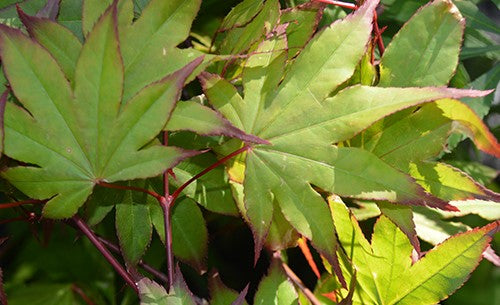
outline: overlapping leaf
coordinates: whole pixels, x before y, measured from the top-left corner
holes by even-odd
[[[185,130],[194,132],[198,134],[207,136],[222,135],[238,138],[244,141],[256,143],[265,144],[266,142],[255,136],[247,134],[235,127],[227,120],[218,113],[210,108],[203,105],[198,102],[193,100],[189,101],[178,103],[172,114],[171,118],[167,124],[164,130],[175,131]]]
[[[123,100],[127,101],[146,85],[162,78],[166,75],[183,67],[190,62],[203,54],[193,48],[181,49],[176,47],[188,37],[192,21],[195,17],[202,0],[177,0],[173,1],[151,0],[144,9],[140,17],[133,24],[129,24],[120,31],[120,38],[124,69],[124,87]],[[205,56],[205,64],[211,57]],[[202,64],[197,71],[201,70]]]
[[[340,241],[346,253],[353,263],[356,273],[357,284],[353,304],[434,304],[447,297],[462,285],[481,259],[481,255],[491,241],[493,234],[497,232],[499,228],[498,222],[457,235],[447,240],[430,251],[422,258],[412,265],[411,258],[412,248],[406,236],[391,222],[383,216],[376,223],[370,246],[364,236],[355,219],[351,216],[344,204],[337,200],[332,200],[330,203]]]
[[[492,199],[498,200],[498,194],[493,193],[477,183],[461,171],[449,165],[431,160],[439,155],[445,148],[445,144],[451,132],[462,132],[468,134],[475,142],[478,147],[493,155],[499,155],[500,147],[495,138],[472,110],[457,100],[449,100],[445,99],[426,105],[408,114],[398,114],[374,126],[352,141],[352,145],[359,146],[373,153],[391,165],[411,175],[428,191],[437,196],[446,200],[456,200],[472,198]]]
[[[128,263],[134,265],[141,259],[150,243],[152,236],[152,222],[146,198],[147,195],[142,193],[127,191],[124,200],[117,204],[116,205],[116,213],[115,222],[116,230],[123,256]]]
[[[447,84],[457,64],[464,27],[464,20],[457,8],[448,0],[436,0],[421,8],[396,35],[388,46],[381,60],[381,67],[380,86],[391,86],[438,86]]]
[[[444,99],[417,109],[399,113],[380,121],[355,139],[351,144],[369,150],[393,166],[411,175],[428,191],[437,196],[446,200],[454,200],[475,198],[499,200],[499,196],[485,188],[457,169],[442,163],[428,162],[439,155],[446,148],[446,144],[451,133],[464,133],[470,137],[480,149],[494,156],[500,156],[500,147],[497,141],[474,111],[458,100]],[[419,10],[398,33],[388,47],[381,60],[381,77],[380,86],[397,85],[409,86],[420,85],[431,85],[438,86],[446,84],[451,78],[454,72],[461,44],[461,36],[463,32],[463,20],[457,9],[450,1],[436,0]],[[408,69],[402,62],[411,62],[412,68]],[[469,105],[477,102],[469,98]],[[414,39],[419,36],[423,39]]]
[[[124,70],[124,83],[123,102],[126,102],[145,86],[161,79],[166,75],[178,70],[196,58],[204,54],[192,48],[180,49],[176,47],[188,37],[191,24],[197,13],[201,2],[200,0],[179,0],[171,1],[153,0],[143,9],[140,17],[133,22],[133,11],[134,5],[132,0],[118,0],[117,4],[118,24],[120,40],[120,49],[122,53]],[[113,1],[85,0],[82,10],[82,30],[85,37],[90,33],[100,16]],[[48,42],[63,47],[57,43],[65,38],[59,37]],[[211,56],[205,56],[205,62],[210,62]],[[39,41],[42,45],[47,46],[43,41]],[[40,23],[47,23],[50,21],[44,20]],[[28,28],[33,25],[27,25]]]
[[[284,39],[279,34],[262,43],[257,54],[247,61],[243,75],[244,99],[231,84],[215,75],[202,74],[202,79],[209,101],[239,128],[270,142],[271,146],[256,146],[246,155],[244,187],[245,213],[252,225],[258,252],[267,234],[273,215],[273,207],[278,206],[287,220],[303,235],[312,240],[313,245],[323,254],[334,261],[335,246],[332,221],[326,212],[324,202],[311,185],[326,191],[349,197],[383,200],[409,204],[426,205],[448,209],[454,209],[442,201],[429,195],[410,178],[386,164],[374,155],[361,149],[335,147],[331,144],[351,138],[378,120],[396,111],[444,97],[481,96],[484,92],[439,88],[380,88],[361,86],[348,87],[332,97],[327,96],[352,75],[364,52],[370,36],[372,13],[378,1],[367,1],[360,9],[342,21],[336,22],[313,38],[293,63],[282,80],[281,76],[284,68],[286,55],[283,51]]]
[[[5,115],[5,154],[13,158],[37,166],[21,166],[8,169],[2,175],[31,198],[50,199],[43,210],[46,217],[63,218],[72,216],[91,193],[94,185],[100,181],[109,182],[154,176],[173,166],[186,157],[197,153],[171,147],[151,146],[143,149],[164,127],[175,104],[185,80],[202,59],[197,59],[179,71],[143,89],[121,109],[124,72],[118,39],[116,6],[108,9],[88,36],[76,65],[74,91],[70,86],[59,66],[51,55],[40,45],[31,40],[19,31],[4,26],[0,27],[0,38],[2,47],[0,51],[5,73],[15,95],[26,110],[12,103],[7,104]]]
[[[252,45],[261,40],[263,36],[271,31],[279,18],[279,2],[275,1],[266,1],[262,5],[262,1],[249,0],[244,1],[234,8],[228,17],[222,24],[222,30],[227,30],[220,42],[216,44],[217,50],[219,54],[238,54],[249,49]],[[246,10],[249,14],[241,15],[236,12],[243,11],[249,7],[255,7],[251,10]],[[233,18],[237,15],[239,15],[238,19]]]
[[[17,9],[20,17],[27,29],[31,37],[35,39],[39,43],[48,50],[55,59],[68,79],[72,81],[73,80],[77,62],[82,46],[78,38],[69,30],[60,24],[48,19],[30,16],[24,13],[21,9]]]
[[[287,9],[281,11],[280,22],[282,24],[288,24],[286,30],[288,46],[288,53],[290,59],[295,56],[309,40],[312,36],[323,14],[323,11],[320,4],[315,2],[309,2],[302,5]]]
[[[287,277],[278,261],[273,261],[270,267],[267,275],[261,281],[254,298],[254,304],[259,305],[271,304],[282,305],[298,305],[298,295],[293,285]]]
[[[229,288],[224,284],[220,278],[219,274],[217,272],[213,272],[213,273],[209,275],[209,283],[210,301],[210,305],[229,305],[229,304],[233,305],[238,298],[239,294],[235,291]],[[247,305],[246,300],[240,303]]]
[[[172,245],[175,256],[182,261],[188,263],[202,273],[206,272],[206,257],[208,245],[208,233],[204,218],[200,209],[191,199],[186,198],[176,203],[172,210],[171,222],[172,224],[172,234],[173,238]],[[162,241],[165,242],[164,216],[161,209],[157,204],[151,203],[149,206],[152,222]]]
[[[137,284],[139,291],[140,305],[195,305],[196,303],[191,292],[186,284],[179,268],[177,266],[174,276],[174,282],[171,290],[168,294],[163,287],[157,283],[146,278],[141,279]]]

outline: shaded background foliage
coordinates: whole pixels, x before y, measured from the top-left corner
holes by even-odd
[[[0,260],[4,275],[8,280],[5,285],[13,304],[85,304],[78,294],[79,289],[84,289],[87,295],[98,304],[135,304],[137,300],[131,291],[124,290],[121,281],[112,269],[87,240],[63,224],[48,221],[43,223],[34,220],[28,224],[16,222],[1,225],[0,236],[9,236],[8,243],[0,244]],[[462,88],[488,89],[498,87],[500,72],[497,64],[500,55],[499,40],[499,1],[469,1],[454,1],[467,19],[466,33],[459,68],[451,83],[451,87]],[[269,267],[269,257],[264,255],[253,268],[253,237],[246,224],[239,218],[212,213],[203,208],[203,215],[208,227],[209,241],[207,267],[217,269],[223,282],[235,291],[240,291],[250,282],[249,297],[255,293],[259,280]],[[499,168],[498,160],[479,152],[468,139],[459,143],[461,138],[450,139],[450,149],[457,146],[452,153],[444,155],[444,160],[460,168],[495,192],[500,190],[495,169]],[[483,260],[468,282],[443,304],[495,304],[500,302],[500,270],[487,261]],[[193,25],[191,37],[180,46],[190,46],[197,43],[206,46],[211,40],[224,17],[238,1],[205,0]],[[388,27],[382,36],[387,43],[416,10],[428,1],[422,0],[385,0],[379,11],[379,24]],[[0,22],[15,26],[21,26],[13,5],[18,2],[26,13],[34,15],[47,3],[43,0],[5,0],[0,2]],[[58,20],[81,37],[81,0],[62,0]],[[485,116],[485,120],[498,139],[500,133],[498,93],[483,99],[483,104],[474,109],[480,115]],[[317,280],[299,250],[295,248],[287,251],[290,265],[312,290]],[[181,268],[191,289],[199,297],[209,297],[208,284],[211,273],[201,276],[189,265],[181,263]],[[163,247],[158,239],[154,239],[143,260],[160,269],[164,269]],[[339,8],[328,7],[319,25],[325,25],[345,15],[347,11]],[[110,237],[114,236],[115,225],[112,217],[108,216],[96,229],[99,234]],[[470,215],[459,220],[472,227],[486,225],[486,221],[478,216]],[[182,92],[185,99],[203,93],[198,84],[192,83]],[[135,0],[135,11],[138,16],[148,0]],[[2,219],[16,218],[18,211],[2,210]],[[373,220],[367,220],[362,227],[370,237]],[[281,1],[282,6],[294,6],[305,1]],[[2,181],[1,189],[6,192],[12,192],[11,186]],[[500,241],[498,235],[494,244],[495,249]],[[423,244],[423,251],[432,247],[427,244]],[[317,262],[320,256],[314,253]]]

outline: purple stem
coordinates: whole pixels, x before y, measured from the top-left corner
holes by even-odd
[[[169,170],[171,169],[168,169],[164,172],[163,177],[164,195],[165,198],[168,198],[169,194],[169,178],[168,180]],[[164,146],[168,146],[168,131],[164,131],[163,136],[163,144]]]
[[[165,282],[167,282],[167,276],[156,269],[140,260],[138,263],[139,267],[140,266],[146,271],[156,277]],[[98,235],[96,235],[100,242],[102,243],[109,249],[113,252],[118,254],[122,254],[118,246],[102,237]]]
[[[165,245],[167,260],[167,285],[166,289],[168,293],[173,284],[174,274],[174,259],[172,245],[172,240],[171,217],[171,208],[173,204],[172,196],[169,196],[168,199],[164,197],[160,201],[160,205],[163,211],[164,221],[165,241]]]
[[[164,195],[159,200],[160,205],[163,211],[164,222],[165,242],[165,249],[167,260],[167,272],[166,291],[169,292],[173,284],[174,272],[174,258],[172,246],[172,240],[171,217],[171,207],[174,199],[170,196],[169,189],[169,168],[164,172],[163,177]],[[168,147],[168,131],[164,131],[163,136],[163,145]]]
[[[196,180],[209,172],[225,162],[230,159],[250,149],[251,147],[247,145],[246,145],[241,148],[233,152],[221,159],[211,165],[190,179],[182,185],[172,194],[171,205],[173,205],[173,204],[176,199],[184,189]]]
[[[99,240],[97,236],[94,233],[82,219],[76,215],[71,218],[79,229],[91,242],[99,251],[105,258],[113,267],[129,286],[133,289],[136,294],[139,294],[139,292],[136,284],[130,275],[108,250]]]
[[[160,200],[162,196],[153,191],[138,187],[130,186],[126,186],[108,183],[106,182],[100,181],[96,184],[103,187],[118,189],[127,190],[137,191],[145,193],[155,198],[159,201]]]

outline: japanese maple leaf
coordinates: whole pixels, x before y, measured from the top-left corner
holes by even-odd
[[[348,257],[352,262],[353,267],[345,265],[346,275],[351,276],[355,270],[356,274],[353,304],[388,304],[409,304],[414,305],[435,304],[446,298],[462,285],[477,266],[482,257],[482,253],[489,245],[494,235],[499,229],[500,222],[496,221],[486,226],[455,235],[451,237],[428,252],[416,262],[412,262],[411,255],[413,248],[407,236],[393,223],[385,216],[381,216],[376,223],[370,244],[361,230],[357,221],[349,212],[348,208],[336,197],[329,200],[339,239]]]
[[[5,112],[5,154],[12,158],[29,164],[7,169],[1,174],[16,187],[32,198],[49,199],[44,208],[44,216],[52,218],[64,218],[72,216],[88,197],[96,183],[103,181],[110,182],[155,176],[172,167],[183,159],[198,153],[173,147],[166,147],[150,143],[166,124],[178,98],[185,79],[201,63],[202,58],[197,59],[178,71],[145,87],[122,106],[122,93],[124,89],[124,71],[117,29],[117,9],[115,3],[104,13],[86,39],[76,65],[73,88],[65,77],[59,65],[47,50],[18,30],[0,24],[0,55],[5,73],[13,93],[23,107],[13,103],[8,103]]]
[[[246,62],[242,76],[244,99],[232,84],[217,75],[202,73],[200,77],[209,101],[237,127],[268,141],[272,145],[256,145],[248,152],[244,161],[245,171],[243,182],[244,194],[244,214],[249,221],[254,234],[256,258],[269,231],[274,211],[279,210],[294,228],[309,239],[319,252],[332,262],[336,262],[335,251],[337,245],[334,227],[328,208],[317,189],[347,197],[390,201],[404,204],[423,205],[451,210],[456,210],[453,206],[429,194],[410,177],[387,164],[371,153],[358,148],[339,147],[334,144],[351,138],[378,120],[399,110],[445,97],[477,96],[488,93],[483,92],[441,88],[381,88],[355,85],[344,89],[330,97],[347,80],[352,76],[358,63],[365,52],[371,36],[373,12],[379,1],[371,0],[365,2],[360,8],[343,20],[334,23],[313,37],[296,59],[287,67],[286,40],[278,28],[274,36],[266,39]]]

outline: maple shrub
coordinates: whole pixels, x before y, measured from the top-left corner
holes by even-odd
[[[9,1],[0,11],[0,57],[5,88],[0,100],[2,136],[2,237],[2,273],[0,268],[0,302],[4,304],[215,304],[385,304],[434,305],[446,299],[465,283],[483,257],[498,267],[500,259],[490,245],[500,226],[500,195],[493,191],[496,170],[452,155],[473,145],[494,160],[500,156],[500,145],[482,119],[489,111],[498,80],[497,49],[484,32],[498,33],[498,27],[471,1],[391,1],[367,0],[354,3],[327,0],[307,1],[247,0],[225,2],[193,0],[86,0],[38,1]],[[493,68],[471,82],[466,59],[487,58]],[[236,257],[242,253],[247,259],[232,261],[224,251]],[[242,240],[251,245],[238,253]],[[300,255],[302,266],[292,263]],[[493,302],[489,291],[484,302]],[[223,12],[209,18],[207,12]]]

